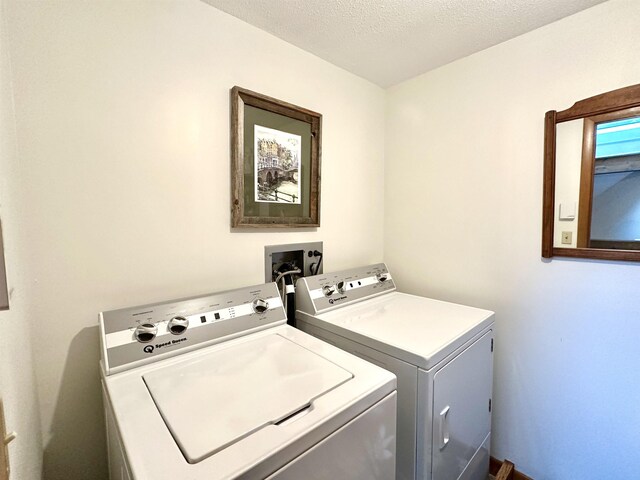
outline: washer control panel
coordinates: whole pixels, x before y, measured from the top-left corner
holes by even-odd
[[[395,284],[385,264],[381,263],[373,265],[342,271],[301,278],[297,283],[296,299],[297,309],[309,314],[316,314],[386,293],[396,290]]]
[[[102,312],[99,316],[103,366],[107,375],[135,366],[173,355],[238,336],[248,332],[286,322],[286,314],[276,284],[270,283],[207,295],[142,306]]]

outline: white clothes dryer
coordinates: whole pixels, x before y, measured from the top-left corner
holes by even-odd
[[[296,304],[296,323],[297,327],[394,373],[398,380],[398,401],[397,480],[486,480],[489,470],[493,357],[493,312],[397,292],[393,279],[384,263],[343,271],[302,278],[297,281]]]
[[[204,296],[100,313],[102,381],[106,414],[110,480],[175,480],[270,479],[277,480],[394,479],[395,471],[396,378],[392,374],[289,326],[276,285],[272,283]]]

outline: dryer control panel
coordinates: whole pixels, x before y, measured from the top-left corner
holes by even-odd
[[[298,310],[311,314],[318,314],[380,295],[394,291],[396,286],[385,264],[378,264],[341,271],[300,278],[297,283],[296,292],[296,304]]]
[[[207,295],[103,312],[99,314],[102,362],[106,375],[205,346],[286,322],[286,314],[276,284],[270,283]]]

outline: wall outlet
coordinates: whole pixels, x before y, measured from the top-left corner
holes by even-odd
[[[563,231],[562,234],[562,238],[561,240],[562,244],[571,244],[572,242],[572,232],[570,231]]]

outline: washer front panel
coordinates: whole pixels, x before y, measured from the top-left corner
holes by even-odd
[[[246,332],[258,330],[286,322],[286,315],[275,282],[203,296],[104,312],[100,314],[100,321],[103,363],[105,372],[109,374],[180,353],[209,344],[218,342]],[[150,341],[142,342],[136,337],[136,330],[142,325],[151,327],[158,333]],[[186,321],[186,328],[181,334],[173,334],[169,329],[169,322],[175,317],[184,317]],[[264,311],[253,307],[256,300],[264,300],[268,304]]]

